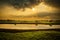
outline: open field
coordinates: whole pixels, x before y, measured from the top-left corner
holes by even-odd
[[[20,31],[22,30],[19,31],[13,30],[13,32],[11,31],[6,31],[8,30],[3,31],[2,32],[0,28],[0,40],[60,40],[60,32],[55,30],[56,31],[52,30],[47,30],[43,31],[45,30],[40,30],[28,31],[24,30],[26,31]]]

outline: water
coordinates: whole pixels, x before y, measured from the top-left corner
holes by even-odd
[[[51,29],[60,28],[60,25],[52,25],[52,26],[39,24],[37,26],[34,24],[15,24],[17,25],[11,24],[0,24],[0,28],[9,29]]]

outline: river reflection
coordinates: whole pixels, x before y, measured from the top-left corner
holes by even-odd
[[[51,29],[60,28],[60,25],[52,25],[52,26],[39,24],[37,26],[33,24],[15,24],[17,25],[11,24],[0,24],[0,28],[9,29]]]

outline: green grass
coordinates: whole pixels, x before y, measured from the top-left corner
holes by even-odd
[[[29,31],[31,32],[27,31],[29,32],[19,32],[15,33],[9,32],[0,32],[0,40],[59,40],[60,38],[60,32],[58,31]]]

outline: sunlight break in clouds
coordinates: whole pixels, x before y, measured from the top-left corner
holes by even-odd
[[[18,10],[11,6],[4,6],[1,10],[0,8],[1,11],[0,12],[3,17],[3,14],[6,16],[4,17],[12,15],[17,16],[28,16],[33,15],[44,12],[52,13],[57,10],[57,8],[51,7],[47,5],[43,2],[42,1],[39,5],[35,6],[32,8],[25,8],[25,11],[21,11],[23,10],[21,9]]]

